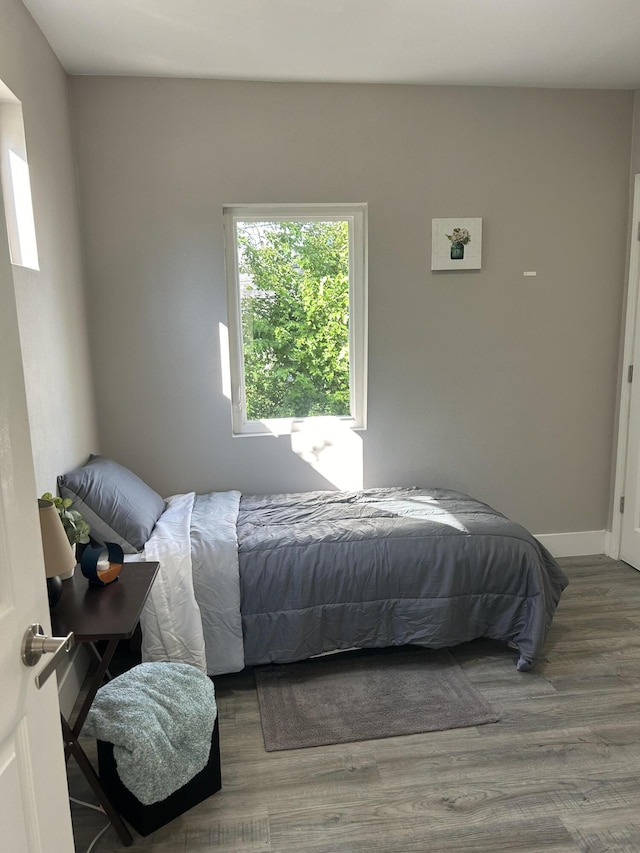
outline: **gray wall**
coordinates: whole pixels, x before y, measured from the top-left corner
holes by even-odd
[[[37,492],[56,491],[56,476],[80,462],[97,446],[97,431],[87,337],[75,173],[70,126],[67,77],[46,41],[21,2],[17,0],[0,0],[0,78],[22,102],[40,265],[39,272],[13,266]]]
[[[607,521],[625,260],[633,94],[623,92],[294,84],[76,77],[69,81],[81,191],[95,383],[102,449],[132,468],[163,493],[238,488],[248,493],[332,487],[332,480],[310,466],[313,456],[296,454],[288,437],[231,438],[229,403],[222,393],[218,326],[226,321],[222,204],[246,202],[369,202],[369,425],[349,451],[361,457],[364,485],[431,484],[461,489],[489,502],[538,533],[603,529]],[[430,270],[430,221],[433,217],[484,217],[483,269],[477,272],[433,274]]]

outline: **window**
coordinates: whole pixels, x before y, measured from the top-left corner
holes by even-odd
[[[231,392],[234,435],[277,433],[289,433],[307,418],[334,417],[357,429],[366,426],[366,205],[254,206],[224,208],[228,291]]]
[[[21,103],[0,80],[0,175],[11,258],[13,264],[38,270],[39,267],[35,227]]]

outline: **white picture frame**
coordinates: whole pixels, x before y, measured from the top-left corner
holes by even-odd
[[[481,269],[482,257],[482,218],[439,218],[432,221],[431,271],[447,270],[470,270]],[[462,242],[452,239],[457,235],[462,236]],[[453,246],[454,241],[460,245]]]

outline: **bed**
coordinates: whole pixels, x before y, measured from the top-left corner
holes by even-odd
[[[91,456],[87,464],[59,478],[59,489],[88,520],[95,541],[117,541],[133,559],[158,559],[162,565],[142,618],[144,660],[186,660],[215,675],[242,670],[245,666],[296,661],[335,650],[413,644],[434,648],[449,647],[481,637],[502,641],[517,649],[517,670],[530,670],[541,656],[546,637],[567,578],[552,556],[529,532],[483,502],[462,493],[443,489],[405,488],[251,496],[236,491],[177,495],[164,500],[131,472],[105,457]]]

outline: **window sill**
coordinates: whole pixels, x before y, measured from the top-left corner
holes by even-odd
[[[281,418],[247,422],[237,429],[233,430],[232,434],[233,438],[240,438],[258,436],[274,436],[292,435],[302,433],[309,433],[332,432],[338,429],[342,430],[361,431],[366,429],[366,423],[351,417],[325,417],[319,416],[304,418]]]

